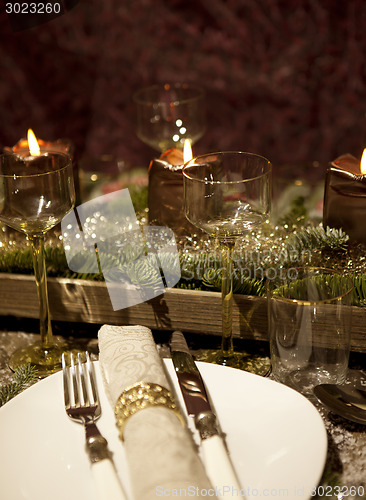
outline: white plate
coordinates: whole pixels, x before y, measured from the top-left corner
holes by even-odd
[[[233,496],[244,498],[244,491],[247,498],[264,496],[277,497],[296,500],[309,498],[320,479],[326,459],[327,439],[322,419],[313,405],[298,393],[278,383],[238,370],[199,362],[199,367],[213,401],[221,426],[227,437],[227,443],[242,486],[244,490]],[[64,409],[61,373],[56,373],[23,392],[0,409],[0,498],[8,500],[97,500],[95,494],[87,456],[84,450],[84,432],[82,426],[67,419]],[[99,367],[96,363],[103,414],[99,422],[99,428],[109,442],[121,478],[129,494],[130,488],[123,446],[119,440],[112,409],[104,393]],[[168,371],[178,393],[176,377],[170,360],[165,360]]]

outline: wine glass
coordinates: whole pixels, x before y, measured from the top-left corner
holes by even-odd
[[[53,338],[49,309],[44,244],[45,233],[58,224],[66,214],[72,210],[75,200],[75,193],[71,158],[67,154],[48,152],[38,155],[25,157],[14,154],[4,154],[0,156],[0,220],[12,228],[25,233],[32,249],[33,260],[40,310],[40,341],[27,347],[15,351],[10,358],[9,365],[12,370],[23,364],[30,363],[37,368],[39,377],[43,377],[61,368],[61,354],[66,348],[66,343],[58,342]]]
[[[193,225],[219,240],[222,259],[222,336],[221,351],[213,352],[211,359],[206,356],[206,360],[229,366],[246,369],[244,353],[234,351],[232,332],[232,317],[233,283],[232,273],[233,261],[233,250],[237,238],[257,228],[265,222],[269,216],[271,197],[271,163],[264,157],[251,153],[226,151],[208,154],[194,158],[185,164],[183,168],[184,190],[184,204],[186,217]]]
[[[137,110],[137,136],[145,143],[157,151],[163,152],[171,148],[183,149],[184,143],[187,138],[191,144],[196,142],[204,135],[205,127],[204,90],[197,85],[185,83],[167,83],[157,84],[137,91],[133,97]]]

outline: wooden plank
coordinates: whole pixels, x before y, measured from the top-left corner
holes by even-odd
[[[114,311],[104,282],[95,282],[57,278],[49,278],[48,284],[52,319],[62,321],[123,325],[130,324],[140,324],[157,330],[170,330],[179,329],[183,331],[215,335],[221,335],[221,295],[217,292],[194,291],[175,289],[168,289],[161,296],[125,309]],[[33,276],[0,273],[0,315],[9,315],[21,317],[37,318],[39,313],[36,288]],[[267,302],[265,298],[234,295],[233,326],[234,336],[238,337],[262,340],[268,340],[267,325]],[[351,346],[354,351],[366,352],[366,338],[364,327],[366,312],[363,308],[353,307]]]

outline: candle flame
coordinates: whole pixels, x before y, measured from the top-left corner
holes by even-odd
[[[366,148],[365,148],[362,155],[361,160],[360,166],[361,170],[361,174],[365,175],[366,173]]]
[[[193,157],[192,149],[190,140],[188,139],[186,139],[184,143],[183,153],[184,163],[185,163],[192,159]]]
[[[36,137],[32,130],[33,129],[28,129],[27,139],[28,141],[28,145],[31,157],[32,156],[36,156],[40,155],[40,148]]]

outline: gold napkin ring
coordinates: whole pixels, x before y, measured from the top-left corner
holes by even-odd
[[[124,390],[117,400],[115,407],[115,414],[117,426],[120,432],[120,438],[123,442],[123,434],[126,423],[129,417],[130,417],[139,411],[146,408],[160,406],[170,410],[179,418],[183,426],[185,426],[185,421],[178,408],[170,391],[164,387],[158,384],[147,382],[138,382]]]

